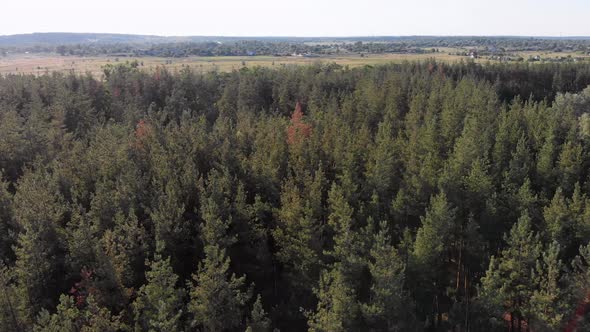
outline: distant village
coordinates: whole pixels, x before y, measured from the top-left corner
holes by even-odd
[[[478,59],[505,62],[571,62],[588,61],[590,54],[590,52],[577,52],[578,56],[570,54],[558,55],[562,50],[556,50],[552,52],[540,52],[540,54],[529,55],[528,57],[524,57],[521,54],[500,48],[491,47],[477,49],[475,48],[459,51],[455,53],[449,53],[449,55],[463,56],[473,60]]]

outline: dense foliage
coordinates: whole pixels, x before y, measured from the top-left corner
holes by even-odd
[[[334,65],[245,69],[228,73],[197,74],[186,68],[175,74],[159,68],[150,72],[126,65],[106,67],[104,78],[55,74],[40,76],[9,75],[0,78],[0,331],[163,331],[186,330],[219,331],[330,331],[497,330],[503,328],[549,330],[589,328],[587,308],[590,270],[590,66],[581,64],[486,65],[425,62],[349,69]]]
[[[582,55],[590,52],[590,38],[586,37],[555,38],[543,37],[460,37],[451,36],[363,37],[207,37],[203,36],[185,37],[168,37],[133,35],[57,33],[37,33],[21,35],[0,36],[0,55],[7,55],[13,53],[54,53],[62,55],[93,56],[101,55],[122,56],[148,56],[171,57],[206,56],[250,56],[254,55],[281,56],[296,54],[331,55],[344,54],[423,53],[438,52],[440,48],[458,49],[467,54],[472,50],[477,49],[480,55],[503,56],[517,56],[514,52],[528,51],[573,52]]]

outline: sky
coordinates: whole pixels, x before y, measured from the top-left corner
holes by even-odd
[[[548,36],[590,36],[590,0],[392,0],[206,0],[22,0],[0,0],[0,35],[39,32],[86,32],[144,34],[171,36],[203,35],[212,36],[395,36],[420,35],[493,35]]]

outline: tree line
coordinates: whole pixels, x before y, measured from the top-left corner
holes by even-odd
[[[574,52],[585,54],[590,52],[590,39],[581,37],[577,38],[517,37],[446,37],[424,36],[392,37],[308,37],[252,37],[248,38],[216,37],[166,37],[131,35],[75,34],[59,34],[11,36],[0,37],[0,55],[16,54],[25,52],[36,53],[52,53],[62,55],[89,56],[112,55],[175,57],[204,56],[250,56],[254,55],[283,56],[306,53],[324,55],[348,54],[352,53],[373,54],[400,53],[426,53],[442,51],[438,48],[449,48],[460,49],[467,52],[476,48],[481,54],[508,55],[525,51]]]

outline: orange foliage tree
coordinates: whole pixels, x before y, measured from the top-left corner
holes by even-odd
[[[295,109],[291,117],[291,125],[287,129],[287,143],[290,145],[297,143],[299,143],[312,134],[312,128],[310,124],[305,123],[301,103],[297,102]]]

